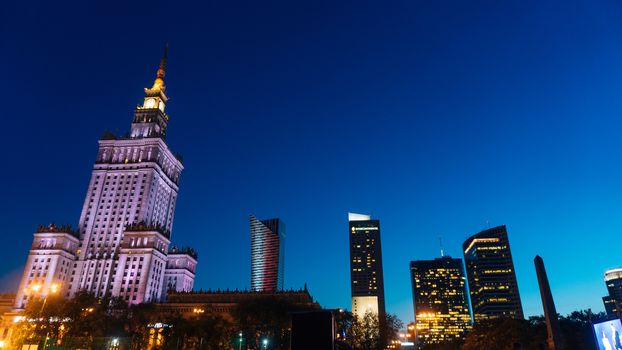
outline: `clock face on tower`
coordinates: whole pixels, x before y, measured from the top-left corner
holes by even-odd
[[[155,108],[156,100],[152,98],[145,100],[144,108]]]

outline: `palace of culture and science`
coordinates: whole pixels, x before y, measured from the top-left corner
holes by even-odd
[[[193,250],[170,247],[171,233],[182,163],[170,150],[165,140],[169,117],[165,111],[168,99],[164,83],[166,56],[165,50],[153,86],[145,89],[144,104],[136,107],[129,135],[121,138],[107,132],[99,142],[99,149],[88,187],[77,230],[64,226],[40,226],[36,231],[15,301],[15,308],[23,308],[29,298],[38,297],[54,292],[70,298],[82,289],[98,296],[109,295],[121,297],[131,304],[163,300],[168,291],[191,291],[193,287],[197,257]]]

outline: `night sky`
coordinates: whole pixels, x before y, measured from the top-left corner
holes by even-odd
[[[144,87],[151,86],[165,42],[170,46],[166,80],[170,120],[167,142],[185,158],[173,232],[174,243],[194,246],[200,254],[195,288],[247,288],[250,283],[249,213],[262,219],[279,216],[286,224],[285,287],[300,288],[305,284],[323,307],[350,307],[347,211],[369,214],[381,221],[387,309],[407,322],[413,319],[409,260],[438,258],[441,235],[446,254],[461,258],[461,244],[468,236],[490,226],[507,224],[526,315],[542,314],[533,261],[537,253],[544,258],[559,313],[586,308],[602,311],[603,271],[622,264],[620,249],[622,226],[622,165],[620,161],[622,117],[622,4],[618,1],[297,1],[148,2],[80,1],[75,3],[40,1],[3,3],[0,18],[2,192],[0,196],[0,225],[4,248],[0,273],[0,285],[5,292],[16,288],[37,223],[77,223],[97,150],[97,140],[106,129],[122,134],[129,130],[134,106],[142,102]]]

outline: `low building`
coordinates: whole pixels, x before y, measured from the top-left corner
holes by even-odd
[[[11,336],[11,329],[18,314],[13,311],[16,294],[0,294],[0,348],[4,347],[9,345],[9,341]]]
[[[169,292],[166,302],[162,303],[156,304],[157,311],[162,314],[177,314],[185,318],[190,318],[203,313],[209,313],[220,314],[225,318],[233,322],[235,321],[233,314],[237,306],[242,303],[257,301],[257,303],[275,299],[287,302],[294,310],[293,311],[302,309],[311,310],[317,310],[321,309],[319,303],[315,302],[306,287],[304,289],[298,290],[264,292],[229,290],[219,291]]]

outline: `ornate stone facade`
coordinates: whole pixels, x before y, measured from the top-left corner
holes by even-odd
[[[125,137],[118,137],[108,132],[99,141],[99,149],[92,173],[77,230],[52,225],[39,228],[36,232],[15,302],[16,308],[23,308],[29,297],[39,297],[52,293],[60,293],[69,298],[82,289],[99,296],[108,295],[120,296],[130,303],[137,303],[162,300],[166,291],[170,288],[180,291],[189,291],[193,289],[196,254],[175,251],[170,257],[175,264],[169,264],[169,249],[175,206],[179,188],[179,179],[183,166],[179,158],[170,151],[165,140],[169,117],[165,110],[167,99],[164,82],[166,58],[166,49],[153,86],[145,89],[144,103],[136,107],[130,133]],[[180,276],[180,269],[184,269],[180,283],[170,284],[168,279]]]

